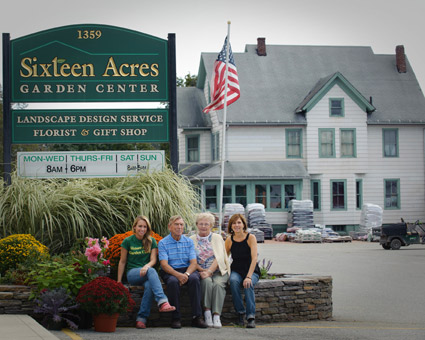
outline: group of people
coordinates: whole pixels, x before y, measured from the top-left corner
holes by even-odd
[[[255,300],[254,287],[259,280],[260,272],[257,262],[257,242],[255,236],[248,233],[246,220],[242,214],[235,214],[229,219],[227,231],[229,235],[224,242],[221,235],[211,232],[216,218],[209,212],[197,214],[196,219],[197,233],[189,238],[183,234],[185,222],[181,216],[174,216],[170,218],[168,226],[170,233],[158,243],[150,236],[152,228],[148,219],[144,216],[138,216],[133,223],[133,235],[124,239],[121,245],[121,255],[118,270],[118,282],[121,282],[125,272],[129,285],[144,285],[144,292],[136,322],[136,328],[145,329],[153,298],[158,305],[159,312],[172,312],[171,328],[181,328],[180,294],[182,286],[187,285],[192,314],[192,326],[200,328],[214,327],[221,328],[221,314],[226,293],[226,284],[229,282],[234,307],[237,314],[237,325],[247,327],[255,329]],[[163,292],[160,276],[167,287],[167,295]],[[159,275],[154,267],[158,257],[160,266]],[[245,306],[242,297],[242,288],[245,294]]]

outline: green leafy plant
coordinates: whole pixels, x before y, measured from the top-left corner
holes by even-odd
[[[16,268],[19,263],[23,263],[29,259],[37,261],[48,258],[49,254],[47,247],[38,241],[30,234],[13,234],[0,240],[0,274],[4,275],[7,270],[11,268]]]
[[[107,314],[111,315],[116,313],[120,313],[132,311],[133,307],[135,306],[135,302],[132,298],[127,288],[123,286],[123,284],[107,277],[98,277],[82,286],[76,298],[77,301],[82,309],[94,315],[103,314]]]
[[[1,284],[25,285],[28,285],[30,281],[30,273],[36,266],[37,262],[32,259],[28,259],[28,260],[22,263],[17,264],[15,268],[9,268],[5,273],[0,279]]]
[[[85,267],[79,263],[78,258],[73,256],[65,255],[63,256],[53,256],[51,260],[38,263],[34,269],[29,274],[29,280],[31,284],[35,286],[31,295],[31,297],[35,297],[39,295],[40,292],[46,289],[63,288],[68,292],[75,296],[77,295],[79,290],[84,284],[92,279],[94,274]]]

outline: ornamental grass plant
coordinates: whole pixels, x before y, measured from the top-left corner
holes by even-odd
[[[153,230],[161,236],[168,234],[168,220],[170,216],[178,214],[182,216],[189,225],[193,224],[194,215],[199,209],[199,201],[197,193],[188,180],[184,177],[174,173],[169,167],[164,170],[122,178],[49,179],[32,179],[18,177],[14,172],[11,185],[1,189],[0,204],[0,237],[5,237],[12,234],[19,233],[30,234],[47,246],[52,253],[69,252],[75,240],[84,238],[88,236],[97,237],[105,236],[109,238],[115,234],[124,233],[128,230],[137,215],[146,215],[152,222]]]

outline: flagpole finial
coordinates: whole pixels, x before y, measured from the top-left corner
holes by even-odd
[[[227,23],[230,25],[231,23],[230,19]]]

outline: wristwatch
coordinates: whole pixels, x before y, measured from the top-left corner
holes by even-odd
[[[186,272],[185,273],[189,278],[190,274],[191,273]]]

